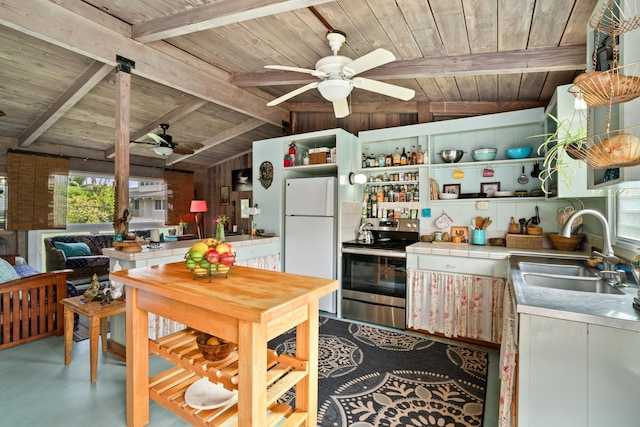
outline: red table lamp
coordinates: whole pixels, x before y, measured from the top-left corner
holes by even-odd
[[[205,200],[192,200],[190,207],[190,212],[195,214],[196,226],[197,224],[198,239],[202,239],[204,234],[203,225],[201,218],[203,212],[208,212],[207,204]]]

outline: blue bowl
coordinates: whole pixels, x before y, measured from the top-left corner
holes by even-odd
[[[506,154],[508,158],[513,159],[519,159],[526,158],[530,156],[533,150],[531,147],[521,147],[519,148],[510,148],[506,150]]]

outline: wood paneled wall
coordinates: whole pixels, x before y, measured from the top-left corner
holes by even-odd
[[[205,236],[212,236],[214,232],[212,221],[219,215],[226,214],[228,218],[226,230],[228,231],[232,230],[232,226],[236,224],[238,228],[238,232],[250,232],[250,226],[249,219],[240,219],[240,199],[249,199],[252,207],[253,201],[252,191],[232,191],[232,171],[239,169],[252,168],[252,154],[248,153],[231,159],[228,161],[210,168],[207,171],[202,188],[205,192],[209,210],[204,218],[205,224]],[[223,186],[229,186],[229,203],[223,206],[220,201],[220,191]],[[199,188],[201,183],[200,174],[196,174],[196,193],[199,194]],[[257,171],[251,172],[255,175]]]

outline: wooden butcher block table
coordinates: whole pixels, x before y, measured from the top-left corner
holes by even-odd
[[[149,421],[149,397],[154,399],[194,425],[215,426],[235,418],[239,427],[259,427],[276,424],[279,416],[284,421],[283,426],[315,426],[317,417],[318,300],[338,288],[337,280],[289,274],[233,265],[227,279],[214,277],[211,283],[207,280],[195,280],[182,262],[113,272],[110,279],[126,284],[126,374],[127,426],[134,427],[146,425]],[[172,319],[195,329],[237,343],[237,351],[229,357],[235,365],[217,369],[214,362],[205,362],[197,349],[182,353],[174,348],[189,348],[187,344],[165,344],[172,337],[150,342],[147,329],[148,311]],[[184,390],[199,377],[206,377],[229,388],[238,388],[238,403],[226,408],[198,411],[184,405]],[[294,327],[297,328],[296,356],[276,355],[267,349],[268,341]],[[149,380],[149,350],[175,362],[176,367]],[[295,384],[296,388],[296,410],[275,401]]]

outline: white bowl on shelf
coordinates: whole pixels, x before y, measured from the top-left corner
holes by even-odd
[[[441,193],[443,192],[439,193],[439,199],[444,200],[449,200],[456,199],[458,198],[458,194],[452,193]]]
[[[493,197],[513,197],[514,194],[513,191],[497,191],[493,192]]]

